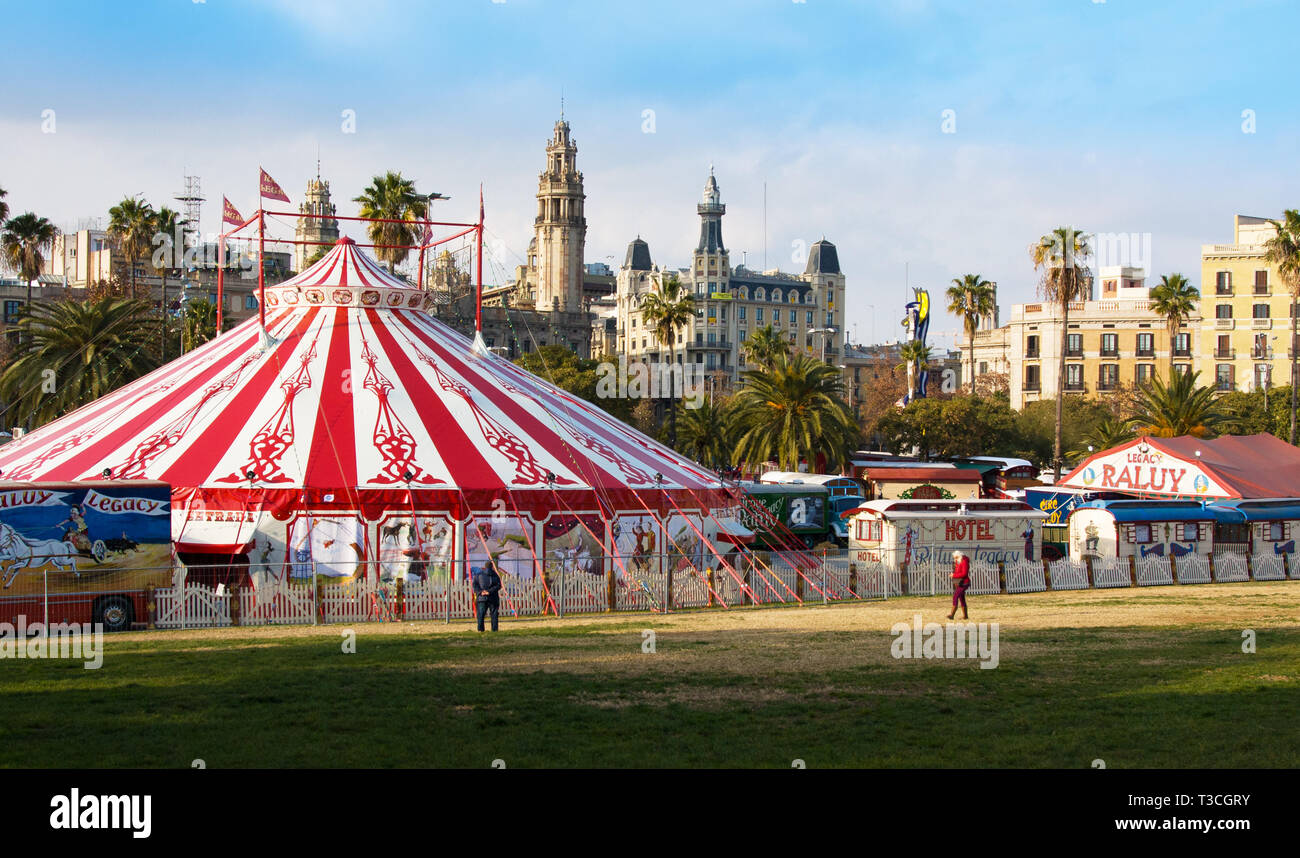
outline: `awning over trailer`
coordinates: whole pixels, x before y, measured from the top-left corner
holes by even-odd
[[[745,527],[733,519],[722,518],[717,521],[719,527],[718,532],[718,540],[739,546],[752,544],[756,538],[755,532]]]

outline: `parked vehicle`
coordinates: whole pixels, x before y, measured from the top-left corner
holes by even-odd
[[[821,543],[834,540],[829,511],[829,492],[824,486],[804,484],[768,484],[743,482],[737,484],[744,496],[740,512],[740,522],[756,534],[754,547],[760,550],[786,550],[794,548],[811,548]]]
[[[1041,523],[1047,516],[1021,501],[988,499],[947,500],[884,499],[867,502],[852,513],[850,538],[850,563],[880,563],[891,569],[900,569],[915,563],[948,562],[954,550],[960,550],[975,562],[991,563],[1041,559]]]
[[[102,623],[105,631],[122,631],[147,618],[146,588],[171,584],[172,574],[170,486],[159,481],[107,481],[68,483],[0,481],[0,622],[13,623],[20,614],[29,622]]]

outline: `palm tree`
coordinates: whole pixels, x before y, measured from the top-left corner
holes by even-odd
[[[670,371],[676,365],[675,354],[675,345],[678,329],[691,323],[695,314],[695,296],[685,289],[675,275],[671,275],[666,279],[659,282],[658,289],[647,294],[642,303],[642,317],[646,326],[650,328],[658,341],[668,347],[670,358],[668,364]],[[675,392],[672,371],[666,375],[669,382],[669,446],[676,446],[676,412],[673,406]]]
[[[216,315],[217,309],[215,303],[205,297],[187,302],[184,309],[182,339],[182,353],[187,352],[213,339],[216,334]],[[223,328],[228,328],[229,320],[223,318]]]
[[[963,318],[963,325],[970,348],[971,395],[975,396],[975,370],[974,337],[980,318],[992,314],[994,307],[994,286],[977,274],[968,274],[960,278],[954,278],[946,293],[949,301],[948,312]]]
[[[110,220],[107,232],[115,241],[125,257],[130,270],[130,292],[133,299],[137,297],[136,286],[136,263],[147,255],[151,249],[156,214],[149,202],[128,196],[109,210]]]
[[[1172,375],[1167,384],[1155,376],[1140,393],[1136,406],[1136,412],[1130,422],[1139,434],[1165,438],[1187,435],[1210,437],[1225,427],[1232,417],[1218,404],[1213,386],[1197,386],[1198,371]]]
[[[6,264],[17,272],[21,278],[27,282],[27,306],[31,306],[33,282],[39,277],[45,260],[44,255],[53,243],[57,235],[57,230],[47,219],[28,212],[7,221],[0,242]]]
[[[168,313],[167,274],[169,269],[181,267],[177,261],[184,248],[175,248],[175,236],[180,220],[178,213],[164,206],[154,214],[154,236],[150,242],[161,245],[153,253],[153,264],[161,279],[161,322],[160,326],[161,338],[160,359],[162,363],[167,363],[167,319]],[[164,235],[165,241],[158,238]]]
[[[30,306],[16,325],[21,332],[18,347],[0,374],[0,397],[19,414],[18,424],[35,427],[94,400],[156,368],[158,364],[150,347],[152,338],[145,321],[151,309],[147,302],[134,299],[106,298],[97,302],[52,302]]]
[[[360,204],[360,217],[375,218],[401,222],[393,223],[376,222],[368,224],[367,231],[380,259],[388,263],[391,272],[408,257],[410,247],[418,237],[414,221],[427,217],[430,197],[415,192],[415,181],[403,178],[401,174],[390,171],[384,175],[373,177],[372,183],[354,201]]]
[[[7,196],[7,191],[0,187],[0,224],[7,222],[9,211],[9,206],[5,199]]]
[[[1292,338],[1291,353],[1291,375],[1289,443],[1295,446],[1297,439],[1297,389],[1300,385],[1300,372],[1297,361],[1300,356],[1300,340],[1297,336],[1297,305],[1300,301],[1300,210],[1285,210],[1282,222],[1270,220],[1277,233],[1265,242],[1265,262],[1276,266],[1280,277],[1290,293]]]
[[[817,456],[824,456],[826,468],[843,468],[861,433],[845,402],[843,377],[836,367],[798,353],[787,360],[780,361],[768,370],[751,370],[743,373],[747,383],[736,398],[735,425],[740,433],[735,446],[734,461],[756,464],[775,459],[781,469],[795,471],[801,459],[813,467]]]
[[[1106,417],[1079,439],[1079,447],[1069,453],[1073,459],[1083,459],[1095,452],[1106,450],[1128,441],[1135,437],[1132,422],[1112,417]]]
[[[909,399],[920,393],[924,395],[925,391],[918,391],[920,371],[930,363],[932,356],[932,349],[921,340],[909,340],[901,346],[900,353],[903,363],[898,365],[898,369],[906,371],[908,380],[908,395]]]
[[[1175,342],[1179,329],[1195,310],[1199,299],[1199,291],[1180,273],[1161,276],[1161,282],[1150,291],[1151,309],[1165,319],[1169,332],[1170,354],[1170,375],[1174,373],[1174,360]]]
[[[770,369],[777,363],[788,358],[790,353],[790,342],[770,324],[757,330],[744,342],[743,349],[747,360],[762,369]]]
[[[729,402],[714,403],[705,398],[697,408],[685,408],[681,419],[679,451],[705,466],[714,469],[730,464],[732,425]]]
[[[1089,236],[1072,227],[1062,226],[1043,236],[1029,251],[1036,271],[1042,270],[1038,290],[1041,297],[1058,305],[1061,311],[1061,343],[1058,376],[1053,457],[1055,481],[1059,482],[1062,466],[1062,426],[1064,393],[1066,374],[1066,344],[1070,303],[1084,300],[1091,294],[1092,274],[1087,262],[1091,252]]]

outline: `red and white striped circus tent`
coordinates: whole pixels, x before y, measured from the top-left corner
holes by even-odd
[[[492,354],[428,314],[429,294],[389,274],[345,237],[320,261],[292,279],[265,289],[267,338],[255,318],[138,380],[0,448],[0,479],[29,481],[160,480],[173,486],[173,541],[182,556],[244,556],[255,567],[274,573],[314,560],[342,575],[380,566],[387,572],[413,557],[458,568],[489,553],[509,572],[535,568],[536,558],[562,551],[569,557],[645,552],[649,544],[717,536],[713,511],[734,502],[709,472],[580,399]]]

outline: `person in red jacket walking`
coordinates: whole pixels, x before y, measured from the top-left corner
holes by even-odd
[[[953,592],[952,611],[946,617],[950,620],[954,619],[957,608],[960,603],[963,621],[968,618],[967,610],[966,593],[971,583],[969,558],[965,557],[961,551],[954,551],[953,555],[954,565],[954,570],[951,576],[953,583]]]

